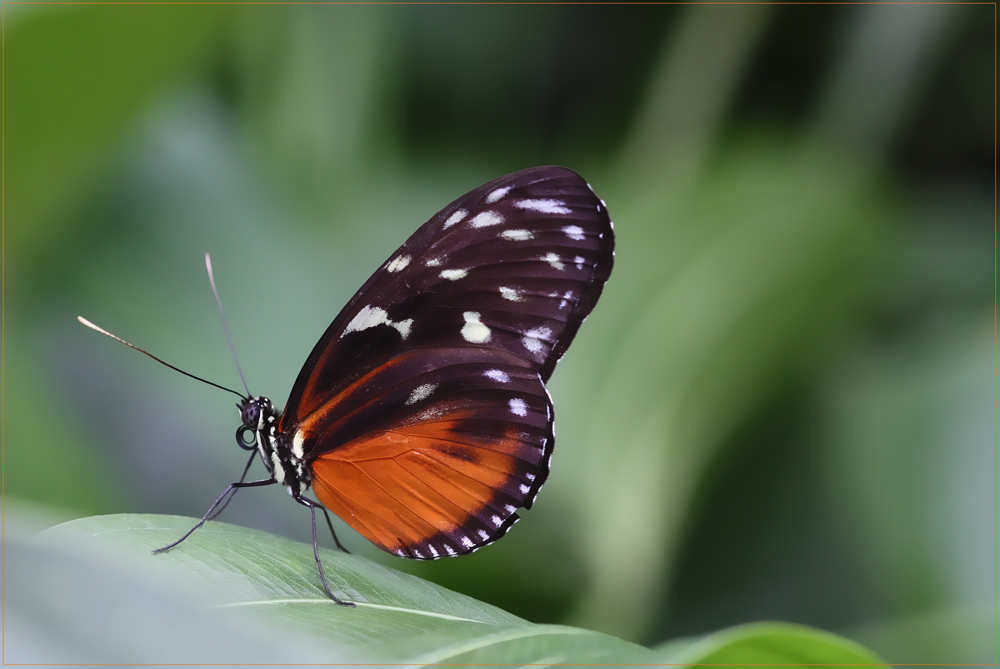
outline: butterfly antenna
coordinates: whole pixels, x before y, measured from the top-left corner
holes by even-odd
[[[78,321],[89,328],[112,338],[166,366],[184,375],[207,384],[234,394],[242,398],[243,397],[240,393],[185,371],[164,361],[148,352],[109,332],[103,329],[81,316],[78,316]]]
[[[205,261],[210,284],[218,306],[225,334],[235,362],[237,370],[245,389],[248,397],[252,396],[247,385],[238,360],[225,317],[221,301],[216,286],[209,253],[205,252]]]

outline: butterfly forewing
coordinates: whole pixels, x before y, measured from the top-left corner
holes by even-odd
[[[327,329],[298,376],[278,429],[311,461],[314,491],[323,503],[377,545],[398,555],[427,559],[465,553],[500,537],[517,518],[515,510],[530,505],[547,475],[552,446],[552,408],[544,384],[602,291],[613,263],[613,229],[604,204],[577,173],[562,167],[539,167],[501,177],[459,198],[418,229],[372,276]]]

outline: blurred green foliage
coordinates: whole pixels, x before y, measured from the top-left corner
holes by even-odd
[[[617,266],[603,298],[552,381],[559,440],[550,481],[534,509],[504,541],[467,559],[404,565],[347,536],[352,549],[540,622],[570,623],[648,644],[768,618],[817,625],[867,644],[890,662],[989,662],[993,655],[994,481],[992,378],[993,10],[989,5],[761,6],[612,6],[4,5],[5,493],[48,504],[73,517],[115,511],[200,514],[240,469],[230,400],[82,329],[74,320],[79,313],[197,375],[239,386],[200,264],[209,250],[248,384],[280,404],[318,335],[366,277],[412,230],[454,197],[502,173],[536,164],[565,164],[583,173],[607,202],[618,234]],[[245,491],[226,512],[225,520],[306,539],[309,523],[280,490]]]

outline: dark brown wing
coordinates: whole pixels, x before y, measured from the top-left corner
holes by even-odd
[[[320,500],[377,545],[407,557],[428,558],[470,551],[501,536],[516,519],[515,509],[529,506],[546,476],[552,447],[552,409],[544,385],[600,295],[613,264],[613,229],[605,205],[577,173],[562,167],[536,167],[499,178],[458,199],[427,222],[375,272],[323,334],[297,378],[278,428],[312,464],[315,490]]]

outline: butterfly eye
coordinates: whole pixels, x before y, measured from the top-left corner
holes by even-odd
[[[259,405],[255,402],[250,402],[241,408],[241,417],[244,427],[252,430],[258,427],[261,411]]]

